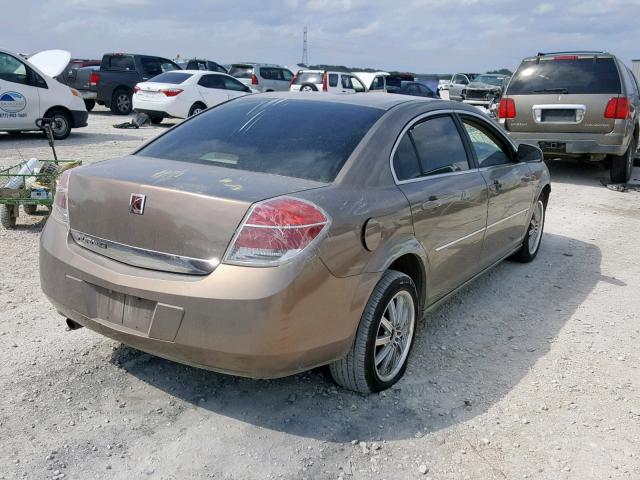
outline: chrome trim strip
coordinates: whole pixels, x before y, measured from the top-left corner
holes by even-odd
[[[486,230],[486,227],[485,227],[465,236],[453,241],[449,243],[436,248],[435,251],[438,252],[449,247],[454,245],[471,237],[477,234],[482,233]]]
[[[216,258],[206,260],[155,251],[127,245],[95,236],[71,229],[70,233],[76,244],[93,252],[123,263],[142,268],[167,272],[194,275],[209,275],[220,264],[220,260]]]
[[[473,236],[483,232],[515,217],[527,212],[531,209],[527,208],[491,224],[483,228],[462,237],[455,240],[451,242],[436,248],[435,251],[439,252],[442,250],[452,246]]]
[[[487,230],[494,227],[515,217],[524,213],[528,212],[531,208],[527,208],[520,211],[516,213],[502,219],[492,224],[487,226],[486,229]]]

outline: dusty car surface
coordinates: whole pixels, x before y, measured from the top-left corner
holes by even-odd
[[[640,88],[634,74],[620,59],[608,52],[572,52],[540,53],[536,56],[525,58],[514,75],[501,101],[498,117],[515,141],[531,143],[540,147],[549,158],[567,158],[590,161],[604,161],[610,163],[610,175],[612,182],[627,182],[630,178],[640,138]]]
[[[464,88],[461,94],[463,102],[478,106],[489,107],[494,102],[499,101],[511,77],[504,75],[490,74],[479,75]]]
[[[234,99],[191,118],[147,144],[131,156],[74,169],[61,178],[53,214],[41,235],[40,268],[42,290],[72,327],[84,326],[134,347],[168,359],[221,372],[260,378],[283,376],[327,364],[338,384],[360,392],[380,391],[394,384],[404,373],[418,321],[425,310],[508,256],[524,262],[534,260],[541,242],[545,209],[550,194],[549,175],[538,148],[526,144],[516,148],[506,134],[473,107],[458,103],[383,94],[332,96],[274,93]],[[344,126],[337,130],[322,127],[335,122]]]

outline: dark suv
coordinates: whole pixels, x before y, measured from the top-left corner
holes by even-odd
[[[538,145],[548,158],[573,158],[610,163],[611,180],[619,184],[629,180],[638,144],[640,103],[638,80],[622,61],[610,53],[590,51],[577,52],[540,53],[533,57],[525,58],[511,80],[498,108],[500,121],[515,141]]]

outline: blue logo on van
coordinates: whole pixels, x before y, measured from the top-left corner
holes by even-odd
[[[21,94],[14,91],[4,92],[5,93],[0,94],[0,110],[9,113],[16,113],[24,110],[27,104],[26,98]]]

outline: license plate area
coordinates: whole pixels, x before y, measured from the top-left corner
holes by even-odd
[[[93,288],[95,292],[95,317],[102,320],[121,325],[146,334],[149,330],[156,306],[156,302],[128,295],[113,291],[94,285]]]
[[[543,123],[547,122],[560,123],[576,123],[576,110],[572,109],[553,109],[551,110],[541,110],[541,122]]]

